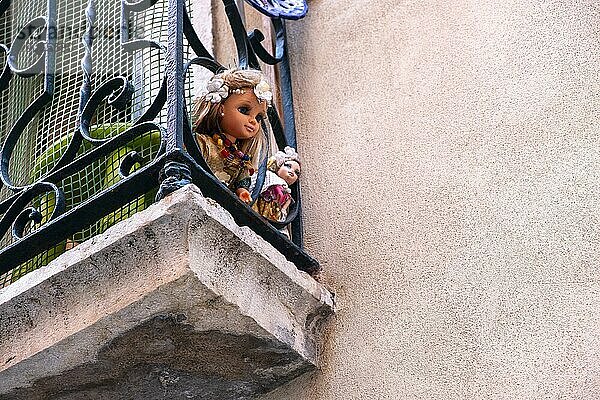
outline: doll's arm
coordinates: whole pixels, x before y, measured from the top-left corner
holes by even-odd
[[[250,203],[252,200],[250,192],[245,188],[238,188],[236,191],[236,193],[240,200],[246,203]]]
[[[238,175],[234,179],[233,186],[232,188],[240,199],[242,201],[246,203],[251,203],[252,199],[249,191],[251,184],[251,176],[249,170],[244,168],[239,171]]]
[[[287,199],[287,200],[283,206],[281,207],[282,211],[287,211],[287,210],[289,207],[292,201],[291,197]]]
[[[235,192],[242,202],[249,203],[253,200],[252,199],[249,190],[251,183],[251,177],[247,174],[243,174],[239,176],[235,183]]]

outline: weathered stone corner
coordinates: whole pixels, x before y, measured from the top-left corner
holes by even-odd
[[[22,400],[51,399],[69,400],[82,399],[252,399],[316,367],[316,337],[320,320],[332,313],[333,299],[329,292],[305,273],[299,271],[270,245],[247,228],[237,226],[229,214],[212,200],[204,198],[195,186],[190,185],[66,253],[44,268],[31,273],[0,292],[0,399]]]

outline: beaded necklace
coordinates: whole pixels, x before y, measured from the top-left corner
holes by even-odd
[[[251,156],[243,152],[237,148],[237,146],[228,139],[222,134],[214,134],[212,137],[213,140],[221,149],[219,153],[222,158],[232,164],[233,164],[236,157],[239,161],[239,165],[245,167],[248,171],[249,175],[253,175],[255,171],[254,170],[251,163]]]

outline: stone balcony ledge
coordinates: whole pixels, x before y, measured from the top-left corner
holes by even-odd
[[[307,274],[298,270],[270,245],[247,228],[236,225],[229,213],[212,200],[205,198],[195,186],[189,185],[156,204],[111,228],[107,232],[79,245],[43,268],[35,271],[0,291],[0,399],[70,399],[252,399],[316,367],[316,339],[320,324],[333,310],[333,295]]]

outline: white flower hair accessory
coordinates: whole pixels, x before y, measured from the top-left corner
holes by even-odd
[[[278,151],[274,156],[277,166],[281,166],[285,161],[294,161],[299,162],[299,156],[295,149],[291,147],[287,146],[286,146],[283,151]]]
[[[269,106],[272,100],[273,96],[270,85],[264,80],[261,80],[254,88],[254,93],[259,101],[259,102],[266,101]]]
[[[213,78],[208,81],[207,86],[207,92],[205,96],[206,101],[210,101],[212,103],[219,103],[223,100],[227,98],[229,94],[229,87],[225,83],[223,79],[217,78]]]

